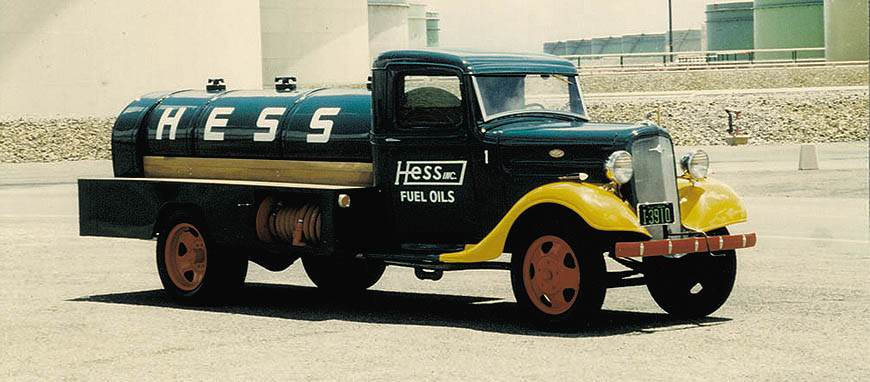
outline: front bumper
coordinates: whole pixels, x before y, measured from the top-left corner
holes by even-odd
[[[627,257],[641,257],[667,255],[703,252],[713,252],[723,250],[728,250],[746,248],[755,246],[757,239],[755,232],[744,234],[718,236],[698,237],[679,239],[657,240],[634,242],[619,242],[615,244],[614,257],[622,258]]]

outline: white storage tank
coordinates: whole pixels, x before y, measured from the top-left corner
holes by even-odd
[[[426,13],[426,5],[418,3],[410,3],[408,11],[408,47],[413,49],[424,48],[427,46]]]
[[[300,87],[356,85],[364,84],[370,72],[371,63],[368,52],[368,21],[365,1],[329,0],[260,0],[260,12],[262,36],[262,47],[263,87],[272,87],[276,76],[296,76]]]
[[[826,61],[868,61],[868,31],[870,31],[870,18],[868,18],[868,0],[824,0],[824,14],[826,57]]]
[[[409,31],[408,26],[409,8],[409,4],[407,0],[368,0],[368,21],[369,31],[368,35],[370,63],[380,53],[384,51],[400,49],[407,49],[409,45]]]
[[[440,26],[439,28],[440,18],[439,13],[434,11],[430,12],[426,12],[426,19],[427,47],[440,47]]]

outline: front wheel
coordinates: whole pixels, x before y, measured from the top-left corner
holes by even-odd
[[[605,295],[604,275],[606,271],[600,246],[593,242],[584,242],[577,237],[582,232],[569,232],[565,230],[554,229],[531,235],[529,239],[519,245],[512,254],[511,276],[514,295],[522,310],[541,326],[553,328],[570,327],[589,322],[600,311]]]
[[[159,276],[164,288],[171,297],[186,302],[199,302],[228,296],[235,292],[243,285],[247,270],[247,260],[237,256],[233,256],[217,247],[209,238],[202,225],[198,220],[187,214],[180,212],[172,215],[159,231],[156,252],[156,260]]]
[[[683,318],[700,318],[713,313],[723,305],[732,291],[736,276],[736,257],[734,249],[711,253],[693,253],[677,258],[670,258],[662,256],[648,257],[643,259],[648,290],[658,305],[669,314]],[[708,233],[708,236],[727,235],[728,231],[725,228]]]

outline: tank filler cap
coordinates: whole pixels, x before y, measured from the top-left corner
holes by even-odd
[[[289,77],[275,77],[275,87],[276,91],[293,91],[298,87],[296,83],[297,79],[294,75]]]
[[[222,78],[213,78],[215,79],[210,78],[209,80],[208,78],[208,83],[206,86],[206,90],[209,92],[213,92],[224,91],[226,90],[226,86],[224,83],[224,79]]]

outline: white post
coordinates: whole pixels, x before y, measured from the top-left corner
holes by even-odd
[[[819,170],[816,150],[816,146],[811,144],[801,145],[799,164],[799,170]]]

